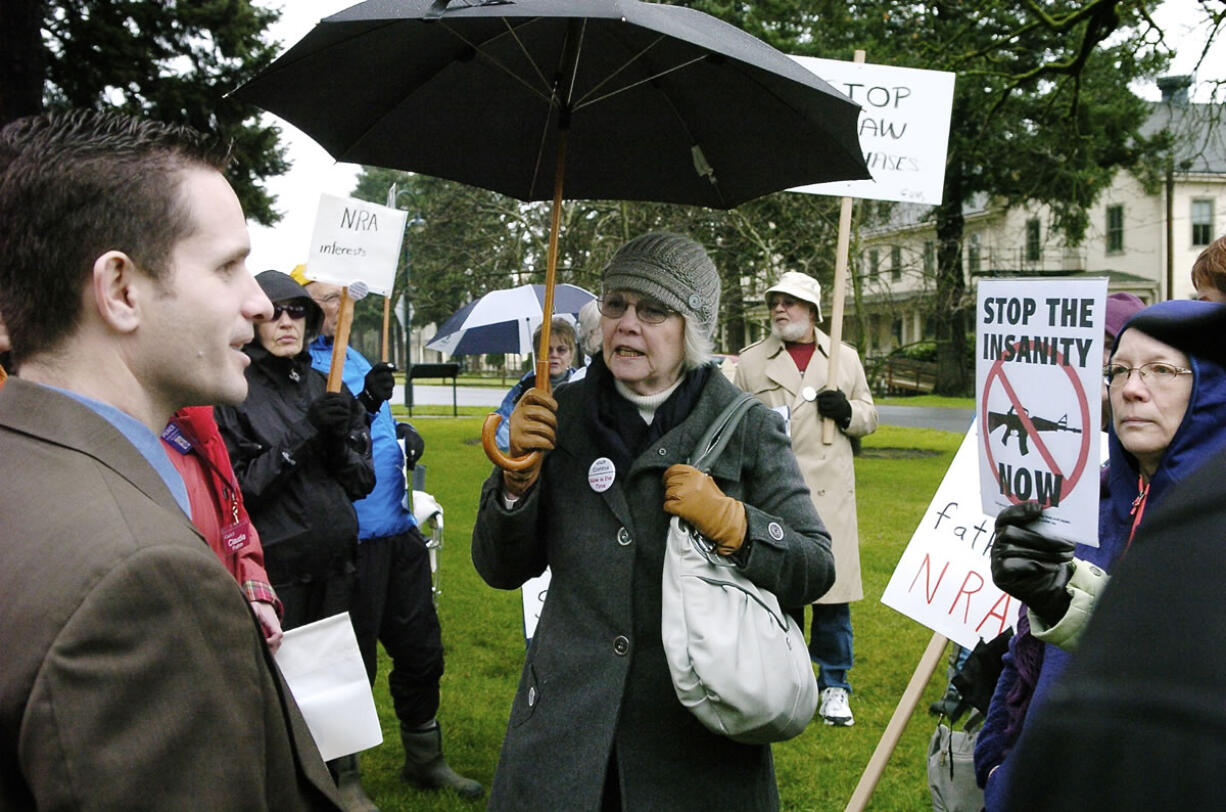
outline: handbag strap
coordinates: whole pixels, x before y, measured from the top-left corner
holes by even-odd
[[[689,464],[706,474],[716,459],[726,446],[744,414],[753,406],[757,399],[752,394],[741,392],[710,425],[707,430],[697,443]]]

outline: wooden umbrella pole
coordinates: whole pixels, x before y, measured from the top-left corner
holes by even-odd
[[[334,342],[331,363],[327,379],[326,390],[330,392],[339,392],[343,382],[343,370],[347,347],[354,311],[354,302],[349,295],[349,289],[347,285],[342,288],[337,324],[334,335]]]
[[[383,317],[381,341],[381,361],[386,363],[389,359],[389,327],[391,315],[391,296],[390,292],[385,298],[383,309]]]
[[[949,640],[939,633],[934,633],[915,670],[846,807],[844,812],[861,812],[865,809],[891,755],[900,740],[902,733],[920,701],[923,691],[937,667]]]
[[[547,392],[551,391],[549,371],[549,353],[560,226],[567,130],[564,126],[559,131],[559,136],[555,177],[555,183],[548,248],[542,328],[537,351],[535,386]],[[483,423],[481,436],[483,449],[490,461],[505,470],[522,471],[534,465],[541,452],[533,451],[519,458],[513,458],[504,453],[497,447],[496,432],[501,419],[497,413],[491,413]]]
[[[852,207],[852,198],[846,196],[841,198],[841,203],[832,294],[832,305],[830,317],[830,350],[826,383],[827,388],[838,389],[839,357],[841,353],[842,328],[849,250]],[[832,444],[835,436],[835,422],[829,417],[822,419],[821,441],[826,445]],[[865,60],[865,50],[855,50],[853,62],[862,64]]]
[[[567,129],[560,129],[558,135],[559,139],[555,172],[555,183],[548,248],[542,326],[537,355],[535,386],[547,392],[551,391],[549,371],[549,351],[557,265],[567,133]]]

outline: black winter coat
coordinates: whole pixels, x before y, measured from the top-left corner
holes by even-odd
[[[246,371],[249,388],[247,400],[239,407],[217,407],[215,414],[243,494],[245,504],[263,543],[267,569],[274,587],[311,581],[348,568],[356,551],[358,524],[352,501],[366,496],[374,487],[375,477],[365,410],[342,388],[352,405],[348,435],[340,440],[324,437],[306,418],[309,405],[326,392],[326,378],[311,368],[311,357],[306,351],[290,359],[273,356],[256,341],[243,348],[253,361]]]

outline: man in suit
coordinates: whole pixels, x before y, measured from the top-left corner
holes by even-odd
[[[186,490],[157,439],[174,411],[185,405],[240,402],[247,395],[241,346],[253,336],[253,323],[270,317],[271,305],[245,268],[249,239],[239,201],[223,176],[226,150],[196,131],[107,113],[76,111],[20,119],[0,131],[0,316],[9,329],[15,373],[0,392],[0,647],[0,809],[339,809],[330,777],[237,584],[189,521]]]

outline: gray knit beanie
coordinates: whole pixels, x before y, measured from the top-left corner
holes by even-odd
[[[604,270],[602,281],[604,291],[624,290],[649,297],[678,312],[698,327],[701,334],[710,339],[714,335],[718,313],[721,288],[720,278],[714,264],[701,245],[686,236],[663,232],[653,232],[634,238],[619,248]]]

